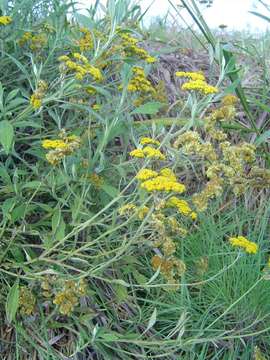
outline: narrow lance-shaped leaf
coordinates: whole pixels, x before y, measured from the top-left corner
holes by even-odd
[[[14,137],[14,131],[13,127],[10,123],[9,121],[5,120],[0,122],[0,143],[3,147],[6,154],[8,154],[12,145]]]
[[[8,323],[10,323],[14,320],[18,309],[19,303],[19,281],[16,281],[10,289],[7,297],[6,304],[6,315]]]

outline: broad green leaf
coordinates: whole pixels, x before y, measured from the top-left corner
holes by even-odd
[[[37,189],[41,187],[42,183],[43,182],[37,181],[32,181],[25,183],[22,187],[22,189]]]
[[[128,296],[128,292],[126,287],[122,285],[118,284],[113,285],[113,286],[115,293],[116,301],[119,303],[121,303],[127,300]]]
[[[20,205],[13,209],[13,210],[11,214],[12,221],[15,222],[20,219],[24,217],[25,215],[26,209],[26,205],[24,204],[22,204]]]
[[[10,323],[15,319],[16,313],[18,309],[19,303],[19,281],[16,281],[9,291],[6,302],[6,315],[8,323]]]
[[[153,126],[153,124],[159,126],[170,126],[173,124],[183,126],[187,124],[190,120],[190,119],[169,118],[168,118],[152,118],[152,119],[141,121],[137,121],[132,124],[136,127],[151,126]],[[201,126],[204,124],[202,120],[196,119],[195,118],[196,126]]]
[[[78,13],[75,15],[78,22],[85,27],[90,28],[88,29],[92,29],[94,27],[94,23],[93,22],[89,17],[82,14],[78,14]]]
[[[13,210],[11,214],[12,221],[14,222],[18,221],[18,220],[23,218],[29,213],[33,211],[38,207],[35,205],[29,204],[31,205],[26,204],[22,204],[13,209]]]
[[[8,111],[16,110],[19,106],[20,105],[25,104],[27,101],[25,99],[21,98],[18,98],[13,100],[7,105],[5,110]]]
[[[21,121],[17,123],[14,126],[17,128],[34,127],[32,128],[42,128],[44,127],[36,122],[32,121]]]
[[[157,114],[160,109],[164,104],[159,102],[149,102],[147,103],[142,105],[135,109],[131,114],[146,114],[150,115]]]
[[[2,209],[3,217],[6,218],[10,218],[10,213],[17,202],[17,199],[15,198],[9,198],[5,200],[2,205]]]
[[[120,122],[115,126],[112,128],[108,136],[107,140],[108,142],[117,137],[126,133],[127,131],[127,127],[125,123]],[[103,136],[105,135],[103,134],[102,134]]]
[[[102,190],[106,192],[110,197],[114,198],[118,196],[119,194],[119,193],[118,189],[111,185],[104,183],[102,186]]]
[[[148,279],[143,275],[136,270],[134,270],[133,275],[136,281],[139,285],[145,285],[147,283]]]
[[[101,338],[105,341],[115,341],[119,340],[120,337],[118,333],[112,331],[109,333],[107,333],[100,331],[99,336]],[[108,331],[107,329],[106,331]]]
[[[9,102],[16,97],[20,90],[19,88],[12,90],[7,96],[5,100],[6,103],[10,103]]]
[[[10,248],[10,251],[13,257],[17,264],[19,263],[20,264],[24,262],[25,261],[25,257],[23,251],[19,248],[14,246]]]
[[[0,177],[3,182],[7,185],[11,185],[12,184],[11,179],[7,170],[5,167],[0,165]]]
[[[6,154],[8,154],[12,144],[14,136],[14,131],[13,127],[8,120],[4,120],[0,122],[0,142],[4,149]]]

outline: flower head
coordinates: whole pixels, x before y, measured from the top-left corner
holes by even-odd
[[[164,154],[158,149],[156,149],[150,146],[147,146],[142,149],[134,149],[134,150],[130,152],[130,156],[140,158],[151,158],[159,160],[165,160],[166,158]]]
[[[49,163],[53,165],[57,165],[64,157],[71,154],[77,149],[80,147],[81,141],[79,137],[75,135],[72,135],[68,136],[64,134],[62,135],[61,133],[61,139],[57,139],[53,140],[47,139],[43,140],[42,145],[43,149],[51,150],[46,154],[46,158]]]
[[[147,137],[142,137],[140,140],[140,144],[142,145],[146,145],[150,144],[159,146],[160,144],[160,142],[154,139]]]
[[[137,173],[136,177],[138,180],[142,180],[142,181],[150,179],[158,176],[158,173],[157,172],[150,169],[142,169]]]
[[[185,191],[186,190],[185,185],[178,182],[170,179],[170,178],[163,176],[157,176],[157,177],[145,181],[141,184],[141,188],[146,190],[150,192],[155,191],[159,191],[172,192],[181,193]]]
[[[0,16],[0,25],[6,26],[7,25],[11,23],[12,22],[12,18],[9,16]]]
[[[192,80],[187,82],[182,85],[182,90],[193,91],[197,91],[205,95],[214,94],[218,92],[218,88],[210,85],[205,82],[205,81],[199,79],[197,80]]]
[[[239,237],[230,237],[229,240],[232,246],[237,247],[243,248],[245,251],[246,252],[250,254],[256,254],[258,250],[258,245],[255,243],[242,236],[237,236]]]
[[[39,109],[42,105],[42,99],[35,94],[32,94],[30,99],[30,103],[34,109]]]
[[[205,81],[205,77],[203,73],[199,72],[189,72],[179,71],[174,74],[178,77],[185,77],[195,81],[198,80]]]

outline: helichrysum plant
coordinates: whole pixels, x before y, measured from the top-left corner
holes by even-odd
[[[0,351],[3,359],[70,359],[90,357],[102,360],[139,358],[186,359],[198,356],[206,360],[213,358],[250,358],[263,359],[268,345],[270,273],[266,195],[270,182],[270,172],[265,166],[259,142],[251,143],[248,136],[229,130],[237,124],[239,102],[236,96],[228,93],[222,77],[214,68],[204,73],[200,71],[201,51],[197,71],[174,71],[183,56],[191,56],[194,50],[181,47],[185,31],[176,39],[173,32],[154,31],[150,39],[148,30],[140,28],[140,7],[131,1],[109,1],[106,9],[97,2],[89,11],[89,17],[77,13],[73,4],[34,0],[22,6],[16,1],[1,2],[0,19],[1,54],[0,59],[0,234]],[[176,61],[166,61],[167,52],[176,48]],[[162,36],[174,36],[169,41],[162,40]],[[176,78],[179,85],[170,84]]]

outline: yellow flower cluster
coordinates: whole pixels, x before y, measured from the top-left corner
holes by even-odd
[[[208,271],[209,265],[208,257],[204,256],[202,257],[201,257],[195,262],[196,268],[196,273],[201,277]]]
[[[162,210],[166,209],[166,201],[164,201],[164,205],[162,202],[160,209],[159,205],[155,206],[155,211],[152,215],[151,220],[152,218],[152,225],[157,234],[157,236],[154,242],[154,247],[161,247],[163,251],[165,256],[170,256],[174,251],[169,253],[165,250],[169,247],[165,245],[168,241],[171,243],[169,236],[171,235],[185,237],[187,234],[187,230],[181,226],[175,216],[167,215],[166,212],[162,212]],[[174,245],[174,249],[176,249],[176,245]]]
[[[231,94],[227,94],[229,95],[225,95],[222,100],[221,103],[222,106],[234,106],[238,103],[238,99],[235,95]]]
[[[21,38],[20,38],[18,42],[20,46],[22,46],[27,42],[31,40],[32,36],[31,32],[25,32]]]
[[[223,188],[224,182],[222,178],[214,177],[214,178],[207,182],[205,186],[201,192],[192,196],[192,201],[198,211],[204,211],[206,210],[208,206],[209,200],[221,196],[223,192]]]
[[[256,166],[253,166],[250,171],[248,175],[248,181],[250,185],[250,186],[258,188],[270,188],[270,170],[268,169],[260,168]]]
[[[198,217],[197,216],[196,212],[192,211],[187,201],[183,199],[180,199],[174,196],[172,196],[167,200],[166,205],[168,207],[172,207],[177,208],[178,212],[183,215],[191,217],[192,220],[194,220]]]
[[[137,207],[137,211],[136,212],[139,219],[139,220],[143,220],[148,213],[149,213],[150,209],[148,206],[143,206],[141,207]]]
[[[232,167],[226,165],[226,164],[219,162],[214,162],[210,165],[209,165],[206,171],[206,174],[209,179],[220,177],[220,178],[224,176],[228,178],[232,178],[235,174],[235,172]]]
[[[99,104],[93,104],[92,107],[93,110],[98,111],[101,109],[101,105]]]
[[[95,81],[99,82],[103,80],[103,76],[100,70],[89,63],[88,59],[83,55],[79,53],[75,53],[70,56],[70,57],[66,55],[61,56],[57,59],[64,65],[60,68],[62,69],[71,72],[75,74],[75,78],[81,81],[88,75],[90,75]]]
[[[232,176],[232,169],[224,164],[217,161],[218,157],[218,154],[215,150],[212,144],[208,142],[203,142],[198,133],[194,131],[188,131],[178,137],[174,143],[174,147],[178,148],[180,147],[185,154],[190,155],[195,155],[199,157],[203,157],[205,159],[208,166],[206,172],[210,179],[203,190],[198,194],[194,194],[192,198],[192,202],[196,207],[198,211],[203,211],[207,208],[209,200],[215,197],[221,196],[223,192],[223,185],[224,183],[223,176]]]
[[[128,84],[127,90],[132,93],[136,93],[136,95],[140,95],[133,101],[134,106],[139,106],[147,101],[153,101],[154,99],[165,104],[167,103],[167,97],[165,85],[161,80],[156,87],[152,85],[150,81],[148,80],[143,68],[138,66],[134,66],[132,70],[133,74]],[[121,90],[122,85],[118,86]]]
[[[5,26],[11,23],[12,22],[12,18],[9,16],[0,16],[0,25],[4,25]]]
[[[140,139],[140,143],[142,146],[147,145],[146,147],[135,149],[130,152],[130,156],[140,158],[148,158],[160,160],[165,160],[166,158],[164,154],[158,149],[155,148],[149,145],[155,145],[159,146],[160,142],[154,139],[148,137],[144,137]]]
[[[47,139],[42,142],[42,147],[48,150],[50,150],[46,155],[46,157],[47,161],[53,165],[57,165],[64,157],[71,154],[80,147],[81,141],[79,137],[74,135],[68,136],[64,133],[60,134],[61,138],[62,139],[51,140]]]
[[[130,156],[138,158],[145,158],[145,155],[142,149],[135,149],[130,152]]]
[[[45,32],[50,33],[55,33],[56,31],[55,27],[51,24],[47,22],[45,22],[42,24],[42,28]]]
[[[139,40],[131,36],[130,34],[126,33],[121,33],[121,29],[120,31],[120,35],[121,41],[122,39],[121,45],[124,50],[125,56],[130,57],[137,57],[143,60],[144,60],[148,63],[153,63],[157,60],[154,57],[150,56],[148,52],[144,49],[140,47],[137,45],[139,41]]]
[[[184,153],[188,155],[195,154],[199,152],[199,148],[201,140],[200,137],[199,133],[195,131],[186,131],[186,132],[180,135],[175,141],[173,145],[175,149],[181,148]]]
[[[25,286],[21,286],[19,290],[19,310],[22,315],[24,315],[28,316],[32,314],[33,314],[35,308],[36,300],[35,296],[29,288]]]
[[[102,186],[104,182],[104,178],[96,173],[91,173],[93,174],[90,174],[88,178],[89,178],[90,182],[93,184],[96,189],[100,189]]]
[[[158,176],[158,172],[154,171],[150,169],[142,169],[137,173],[136,178],[139,180],[144,181]]]
[[[166,219],[166,222],[168,229],[170,232],[175,234],[176,236],[185,237],[188,233],[187,229],[186,229],[181,226],[176,218],[172,216],[168,216]],[[165,254],[166,256],[166,253]]]
[[[226,112],[228,121],[230,119],[229,115],[235,112],[230,108],[235,105],[237,101],[236,97],[232,95],[227,95],[222,101],[221,108],[215,109],[212,115],[210,115],[206,122],[205,128],[207,135],[210,135],[210,141],[203,141],[198,132],[194,131],[188,131],[180,135],[175,141],[173,145],[176,149],[180,148],[185,155],[192,155],[202,159],[203,156],[207,176],[210,180],[199,194],[194,194],[192,200],[198,211],[203,211],[208,207],[209,200],[222,195],[225,186],[229,186],[233,189],[234,194],[238,196],[242,194],[250,187],[267,188],[270,184],[270,170],[262,169],[253,165],[256,159],[256,147],[251,144],[243,142],[238,145],[232,145],[229,141],[225,141],[226,135],[223,131],[216,128],[217,121],[225,121],[224,114]],[[223,115],[218,111],[223,110]]]
[[[174,192],[179,193],[183,193],[185,190],[185,185],[182,184],[174,181],[169,180],[167,177],[161,176],[159,176],[153,179],[147,180],[141,184],[141,188],[144,189],[149,192],[156,191]]]
[[[42,100],[48,88],[48,86],[46,82],[42,80],[41,79],[38,83],[38,87],[36,91],[31,95],[30,99],[30,103],[34,109],[37,109],[41,107],[42,105]]]
[[[140,140],[140,144],[143,145],[155,145],[159,146],[160,144],[161,143],[157,140],[147,137],[142,137]]]
[[[127,88],[129,92],[138,92],[154,94],[155,90],[151,83],[146,77],[144,70],[142,67],[135,66],[132,70],[133,74],[132,78],[129,83]]]
[[[218,88],[214,86],[212,86],[208,84],[204,81],[200,80],[192,80],[187,82],[182,85],[182,90],[191,91],[196,91],[201,93],[205,95],[214,94],[218,92]]]
[[[185,82],[182,86],[182,90],[192,91],[196,91],[201,93],[205,95],[214,94],[218,92],[218,88],[210,85],[206,82],[205,75],[199,72],[176,72],[176,76],[181,77],[185,77],[191,80],[187,81],[189,82]]]
[[[174,74],[178,77],[182,77],[187,78],[194,81],[198,80],[202,81],[206,81],[204,74],[200,72],[191,72],[179,71]]]
[[[258,250],[258,245],[255,243],[242,236],[237,236],[239,237],[233,237],[229,238],[229,242],[230,242],[232,246],[237,247],[243,248],[245,251],[246,252],[250,254],[256,254]]]
[[[87,295],[86,294],[86,288],[87,288],[86,284],[84,280],[80,280],[80,281],[76,283],[75,281],[71,280],[66,280],[64,283],[63,290],[62,290],[55,294],[55,296],[53,302],[54,304],[59,306],[59,312],[64,315],[70,315],[74,309],[74,307],[78,305],[80,297]]]
[[[45,33],[39,33],[35,35],[34,35],[30,32],[25,32],[18,42],[20,46],[24,46],[25,44],[29,45],[30,49],[35,52],[40,51],[43,49],[47,42],[47,37]]]
[[[147,220],[152,229],[153,235],[152,246],[158,249],[161,255],[155,255],[152,259],[152,265],[155,271],[159,268],[162,275],[169,284],[164,288],[174,290],[178,288],[179,284],[178,277],[184,273],[185,269],[185,264],[174,255],[176,251],[179,237],[185,237],[188,232],[179,221],[179,214],[183,215],[194,220],[196,219],[197,215],[185,200],[172,196],[168,199],[166,199],[168,192],[177,193],[181,193],[186,190],[185,185],[178,182],[177,178],[173,170],[169,167],[158,170],[154,170],[147,168],[139,170],[136,177],[140,182],[140,188],[153,193],[154,201],[152,197],[148,199],[153,202],[151,205],[151,214],[148,206],[142,206],[140,213],[137,206],[133,204],[127,204],[119,210],[121,215],[125,214],[129,216],[137,212],[139,219],[144,220],[147,213],[148,215]],[[147,137],[140,140],[141,145],[161,145],[155,140]],[[144,157],[143,149],[136,149],[135,156]],[[177,208],[178,211],[173,212],[168,208]]]
[[[236,172],[241,172],[243,171],[243,167],[244,163],[251,164],[256,160],[255,153],[256,147],[253,145],[245,142],[239,145],[233,146],[228,142],[224,142],[220,145],[223,155],[224,159],[235,171]]]
[[[97,91],[94,87],[90,86],[89,86],[85,88],[85,91],[88,92],[86,93],[90,95],[94,95],[98,92]]]
[[[156,232],[155,239],[153,242],[153,246],[162,250],[163,256],[159,256],[155,255],[152,259],[152,265],[155,271],[159,268],[161,273],[169,284],[175,283],[173,287],[165,287],[166,290],[170,288],[174,290],[178,288],[178,281],[177,277],[183,274],[185,270],[185,264],[174,256],[177,246],[176,237],[185,237],[188,231],[180,226],[177,220],[174,216],[168,216],[164,213],[158,210],[158,206],[155,207],[156,211],[152,214],[151,219],[153,228]],[[165,208],[165,204],[161,204],[161,208]]]
[[[68,143],[58,139],[59,140],[51,140],[47,139],[42,142],[42,147],[46,149],[58,149],[63,150],[63,151],[68,149],[69,148],[69,144]]]
[[[183,193],[186,189],[184,184],[178,182],[175,176],[171,170],[166,168],[160,171],[159,175],[156,176],[152,178],[148,178],[148,180],[143,181],[140,186],[143,189],[150,192],[155,191],[161,191],[170,192]]]
[[[195,155],[206,158],[207,159],[213,161],[217,159],[217,155],[213,146],[210,142],[202,142],[202,141],[199,134],[195,131],[186,131],[186,132],[179,136],[175,141],[173,146],[176,148],[182,147],[181,148],[184,154],[189,155]]]
[[[120,216],[130,216],[135,213],[136,215],[139,220],[143,220],[150,210],[149,207],[145,206],[139,207],[132,203],[129,203],[122,206],[118,209],[118,212]]]
[[[232,121],[236,115],[236,111],[235,106],[238,100],[235,96],[230,94],[225,96],[221,101],[221,105],[208,116],[205,120],[204,128],[211,137],[213,139],[218,141],[222,141],[226,140],[227,136],[221,129],[221,123],[224,122],[228,123]]]
[[[146,158],[152,158],[161,160],[165,160],[165,155],[161,153],[161,151],[150,146],[147,146],[142,149],[144,154]]]
[[[57,278],[54,274],[53,276],[47,276],[42,280],[41,285],[42,295],[47,299],[51,298],[53,295],[54,290],[53,289],[54,286],[57,282]]]
[[[156,149],[150,146],[147,146],[141,149],[136,149],[130,152],[130,156],[140,158],[148,158],[160,160],[165,160],[166,158],[164,154],[158,149]]]
[[[255,346],[254,353],[254,360],[267,360],[267,359],[262,352],[258,346]]]
[[[94,44],[93,41],[90,31],[87,28],[83,27],[79,29],[81,30],[80,31],[83,35],[77,42],[78,45],[80,49],[80,51],[88,51],[92,49],[93,49]]]
[[[126,215],[130,216],[137,208],[135,204],[131,203],[127,203],[129,204],[126,204],[122,206],[118,209],[118,212],[120,216]]]
[[[170,288],[168,287],[167,289],[171,289],[175,290],[179,287],[178,282],[178,278],[182,276],[185,272],[186,270],[186,266],[184,262],[179,259],[175,257],[165,258],[158,255],[154,255],[156,256],[153,256],[151,262],[153,268],[156,272],[159,268],[162,275],[171,286]]]

